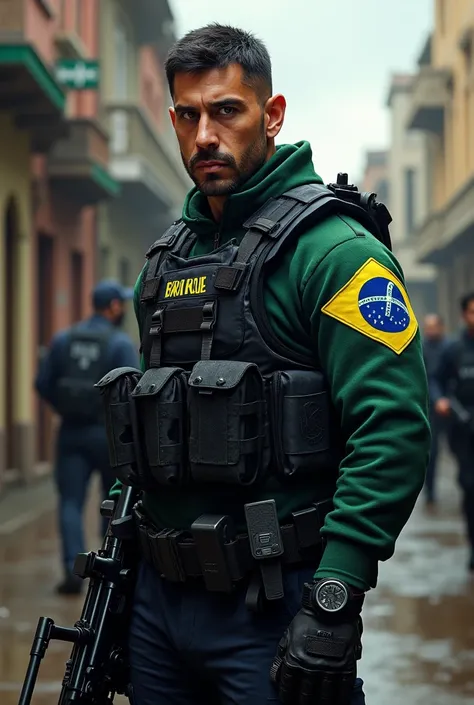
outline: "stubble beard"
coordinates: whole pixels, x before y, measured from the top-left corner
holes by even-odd
[[[186,162],[181,152],[183,163],[188,174],[202,194],[207,197],[212,197],[230,195],[238,190],[242,184],[246,182],[249,178],[261,168],[266,161],[267,153],[267,142],[264,127],[264,122],[262,118],[262,124],[259,133],[253,142],[247,147],[242,156],[238,165],[230,155],[226,155],[226,163],[234,172],[234,176],[227,178],[223,178],[217,173],[213,173],[207,174],[201,179],[196,178],[192,165]],[[205,155],[205,159],[220,159],[217,153],[214,157],[210,152]],[[200,155],[199,159],[204,158]]]

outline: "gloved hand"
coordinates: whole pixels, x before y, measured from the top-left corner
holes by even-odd
[[[292,621],[279,643],[277,654],[273,662],[270,675],[278,689],[281,702],[285,705],[350,705],[356,676],[356,662],[361,656],[362,621],[359,615],[364,596],[358,596],[351,608],[340,615],[327,613],[309,604],[305,604]]]

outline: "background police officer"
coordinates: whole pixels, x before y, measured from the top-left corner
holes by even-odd
[[[100,472],[104,496],[108,493],[114,481],[108,458],[107,440],[102,418],[102,409],[98,392],[93,386],[100,377],[112,368],[123,366],[138,366],[138,356],[136,348],[129,337],[118,329],[124,319],[126,302],[134,292],[113,281],[103,281],[95,287],[92,297],[94,312],[92,316],[69,329],[60,332],[54,337],[47,355],[42,361],[36,380],[36,388],[42,398],[47,401],[62,419],[57,440],[55,476],[59,497],[59,528],[62,541],[62,551],[65,576],[57,589],[61,594],[74,594],[81,591],[82,580],[71,573],[76,555],[84,550],[82,515],[89,482],[94,469]]]
[[[386,247],[337,200],[333,210],[296,228],[292,215],[332,197],[314,170],[309,143],[274,145],[284,121],[286,98],[272,92],[271,62],[264,44],[242,30],[214,24],[189,33],[172,48],[165,65],[174,107],[170,111],[184,164],[195,185],[186,198],[182,218],[149,250],[149,259],[136,285],[135,306],[142,339],[144,375],[133,393],[151,482],[136,509],[142,557],[134,600],[129,644],[134,705],[194,705],[211,702],[257,705],[279,699],[289,705],[363,705],[362,681],[356,679],[356,662],[360,656],[361,610],[365,592],[376,585],[378,562],[388,558],[422,488],[430,445],[426,380],[418,328],[398,263]],[[269,443],[263,415],[269,408]],[[268,382],[266,407],[262,374]]]
[[[441,355],[447,344],[443,320],[439,314],[429,314],[425,316],[423,328],[423,355],[429,382],[430,392],[430,424],[432,437],[430,459],[426,473],[425,486],[426,501],[428,505],[433,505],[436,501],[436,468],[440,442],[445,425],[445,419],[435,411],[435,403],[433,397],[432,381],[440,362]]]
[[[458,479],[463,498],[462,503],[467,529],[467,535],[470,546],[469,569],[474,572],[474,292],[466,295],[461,299],[461,312],[464,323],[464,329],[461,334],[451,341],[442,352],[432,384],[436,412],[449,420],[449,439],[451,449],[457,460],[458,466]]]

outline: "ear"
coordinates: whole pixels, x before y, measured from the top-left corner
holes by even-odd
[[[282,128],[284,120],[286,108],[286,100],[283,95],[278,94],[268,99],[265,105],[266,133],[267,137],[271,139],[275,138],[278,135]]]
[[[175,127],[176,119],[176,115],[175,111],[173,107],[169,107],[169,115],[174,129]]]

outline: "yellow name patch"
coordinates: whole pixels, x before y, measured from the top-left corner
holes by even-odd
[[[164,298],[169,298],[206,293],[206,284],[207,276],[201,276],[203,277],[189,278],[169,281],[166,285]]]
[[[413,339],[418,329],[418,323],[403,285],[390,270],[372,258],[360,268],[346,285],[338,291],[322,309],[322,313],[330,316],[364,335],[385,345],[400,355]]]

